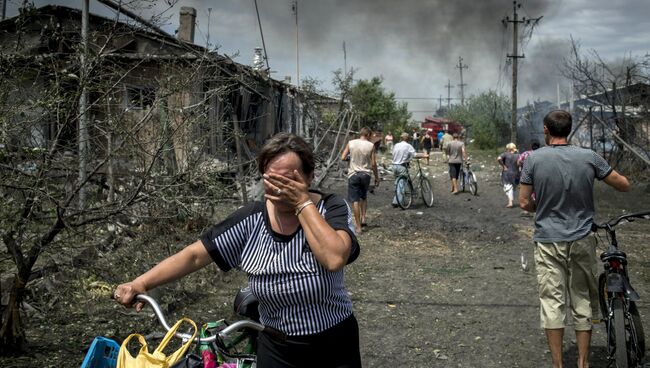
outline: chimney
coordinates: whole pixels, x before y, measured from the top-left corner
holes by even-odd
[[[190,43],[194,43],[195,24],[196,18],[196,9],[189,7],[181,7],[180,12],[180,24],[177,36],[179,40]]]
[[[285,75],[283,82],[287,84],[291,84],[291,77],[292,76],[288,75],[286,77]]]

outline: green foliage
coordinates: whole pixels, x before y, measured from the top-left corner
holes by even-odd
[[[510,101],[507,97],[497,94],[496,91],[490,90],[479,95],[470,97],[464,106],[453,106],[446,112],[445,117],[452,120],[459,122],[467,128],[469,138],[473,140],[473,144],[480,149],[491,149],[506,144],[510,134],[509,120],[510,112]]]
[[[350,101],[354,109],[360,114],[361,124],[369,127],[374,130],[379,130],[397,132],[401,132],[406,128],[411,115],[408,111],[408,106],[406,102],[398,103],[395,99],[395,94],[392,92],[388,92],[382,87],[383,79],[380,77],[374,77],[369,80],[358,80],[350,92]]]

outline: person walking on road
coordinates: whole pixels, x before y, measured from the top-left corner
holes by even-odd
[[[376,159],[376,153],[375,146],[370,140],[372,132],[368,127],[363,127],[360,131],[359,138],[349,141],[345,147],[341,155],[341,160],[345,161],[349,153],[348,184],[348,198],[352,205],[355,223],[355,227],[357,234],[361,233],[363,227],[366,223],[367,198],[372,172],[375,178],[375,187],[379,186],[379,177]]]
[[[417,152],[419,150],[420,134],[417,128],[414,128],[413,131],[412,141],[412,145]]]
[[[450,134],[448,130],[445,130],[440,142],[441,148],[443,155],[443,162],[448,162],[447,149],[448,144],[453,140],[453,136]]]
[[[429,165],[429,157],[431,150],[433,146],[433,137],[428,130],[427,130],[425,134],[422,139],[422,142],[423,152],[426,153],[426,164]]]
[[[465,148],[464,143],[460,141],[458,133],[454,133],[452,136],[452,141],[446,145],[446,153],[448,158],[449,172],[452,186],[451,191],[454,195],[459,193],[458,183],[458,179],[462,164],[464,160],[467,160],[467,154]]]
[[[388,151],[388,152],[392,152],[393,146],[393,138],[394,140],[392,133],[389,131],[385,137],[385,144]]]
[[[444,133],[443,129],[442,131],[441,129],[437,134],[436,146],[435,147],[441,151],[443,150],[442,147],[442,140]]]
[[[392,156],[392,167],[395,179],[395,186],[399,177],[407,175],[410,162],[413,157],[427,157],[429,155],[417,153],[414,147],[408,143],[409,135],[407,132],[403,132],[400,136],[400,142],[394,146]],[[394,195],[392,202],[393,207],[398,207],[397,197]]]
[[[540,144],[536,141],[532,141],[531,144],[531,149],[523,152],[520,154],[517,160],[517,164],[519,172],[519,176],[521,176],[521,172],[525,161],[530,155],[531,154],[540,147]],[[522,216],[529,216],[533,215],[529,212],[524,210],[523,212],[522,210]],[[533,192],[532,197],[534,200],[534,194]]]
[[[554,368],[562,367],[562,344],[565,325],[574,325],[578,353],[578,368],[587,368],[592,327],[592,311],[597,309],[597,282],[598,262],[596,256],[596,241],[591,231],[594,213],[593,187],[594,179],[601,180],[618,191],[629,191],[630,185],[626,177],[613,170],[607,162],[594,151],[570,145],[566,139],[571,132],[572,118],[568,112],[557,110],[547,114],[542,123],[547,146],[539,149],[525,160],[520,181],[519,205],[523,210],[535,212],[535,227],[533,238],[536,246],[534,250],[539,293],[541,326],[545,331]],[[570,301],[570,320],[566,321],[567,301]]]
[[[518,157],[516,145],[513,143],[508,143],[506,146],[505,152],[498,156],[497,160],[502,169],[501,174],[501,180],[505,194],[508,200],[507,208],[513,208],[514,192],[515,186],[518,185],[519,171],[517,164]]]

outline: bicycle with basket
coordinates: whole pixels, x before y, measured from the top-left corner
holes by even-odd
[[[254,368],[256,364],[256,351],[257,333],[262,332],[272,335],[281,340],[287,337],[283,333],[259,323],[258,302],[248,288],[242,288],[235,298],[234,307],[236,313],[241,316],[247,318],[231,323],[223,319],[215,322],[206,323],[201,329],[200,335],[177,332],[182,321],[196,326],[190,319],[182,318],[174,326],[170,326],[157,301],[149,295],[137,295],[135,299],[150,306],[160,323],[167,332],[160,345],[152,355],[156,355],[158,351],[162,351],[167,343],[166,339],[172,335],[181,339],[186,347],[194,343],[195,349],[184,349],[182,354],[172,359],[169,364],[169,368],[179,368],[183,367],[196,368],[212,367],[217,368]],[[117,366],[120,359],[119,354],[131,354],[120,352],[121,347],[116,341],[102,337],[97,337],[93,342],[80,368],[113,368]],[[148,351],[145,341],[144,349]],[[181,351],[179,348],[175,354]]]
[[[600,310],[606,327],[608,360],[609,365],[617,368],[640,367],[645,366],[645,338],[642,324],[636,304],[640,299],[639,295],[632,286],[629,277],[627,257],[626,253],[619,249],[615,228],[622,221],[631,222],[637,219],[650,219],[650,210],[627,214],[600,224],[593,224],[592,229],[595,233],[599,230],[605,230],[609,243],[608,247],[600,256],[604,266],[604,271],[600,274],[598,282]]]

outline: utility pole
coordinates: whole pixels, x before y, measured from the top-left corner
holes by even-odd
[[[450,93],[451,88],[455,88],[450,84],[450,80],[448,78],[448,83],[444,86],[446,87],[448,91],[447,103],[447,107],[449,110],[450,106],[450,102],[452,98],[451,97],[451,91]]]
[[[80,210],[86,206],[86,191],[85,184],[87,180],[88,138],[88,95],[87,85],[88,81],[87,64],[88,48],[89,18],[89,0],[83,0],[82,5],[81,43],[80,64],[81,69],[80,72],[81,92],[79,100],[78,137],[78,149],[79,165],[78,169],[79,201],[78,205]]]
[[[347,75],[347,61],[346,44],[344,40],[343,42],[343,47],[344,65],[344,79]]]
[[[463,83],[463,69],[467,69],[468,67],[467,65],[463,65],[463,61],[462,57],[459,56],[459,62],[457,66],[455,66],[459,69],[460,73],[460,85],[459,83],[460,90],[461,102],[461,106],[464,106],[464,87],[467,85]]]
[[[443,108],[442,107],[442,95],[440,95],[439,98],[439,109]]]
[[[209,51],[210,47],[210,24],[211,12],[212,8],[210,6],[208,9],[207,32],[206,43],[206,47]]]
[[[6,17],[6,4],[7,0],[3,0],[2,5],[2,15],[0,20],[4,20]]]
[[[507,15],[502,21],[505,27],[509,23],[513,23],[513,51],[512,55],[507,55],[507,57],[512,59],[512,68],[513,72],[512,83],[512,107],[511,134],[510,141],[517,144],[517,81],[518,59],[526,57],[523,55],[518,55],[518,25],[524,23],[528,24],[532,21],[523,16],[522,19],[518,19],[518,15],[517,10],[522,6],[515,0],[513,2],[513,17],[511,20]],[[536,22],[542,18],[540,17],[533,20]]]
[[[294,13],[295,19],[295,39],[296,61],[296,84],[299,89],[300,85],[300,75],[299,52],[299,33],[298,10],[298,0],[293,0],[292,5],[292,9]]]

